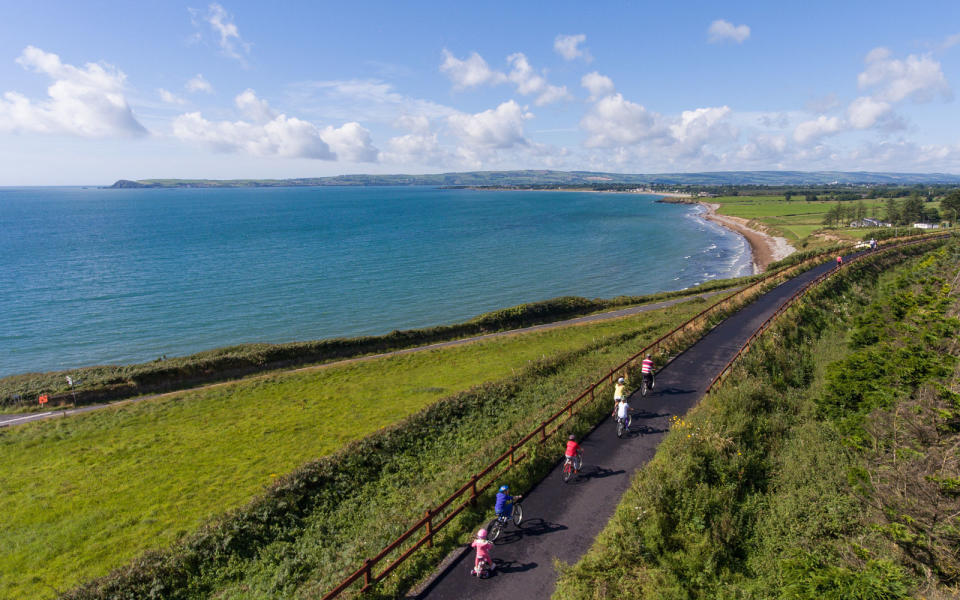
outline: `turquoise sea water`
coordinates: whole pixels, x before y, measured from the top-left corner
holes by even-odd
[[[609,297],[684,288],[710,279],[750,273],[749,248],[741,237],[697,217],[700,207],[655,203],[655,196],[569,192],[489,192],[427,188],[320,188],[123,190],[67,188],[0,188],[0,375],[144,361],[245,342],[281,342],[378,333],[461,321],[493,309],[565,295]]]

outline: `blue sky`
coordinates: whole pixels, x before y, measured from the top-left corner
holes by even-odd
[[[342,174],[540,168],[644,173],[757,169],[850,170],[960,173],[960,130],[954,87],[960,79],[960,2],[741,2],[493,2],[468,4],[445,2],[197,2],[41,2],[5,3],[0,28],[0,185],[105,184],[120,178],[246,178],[303,177]]]

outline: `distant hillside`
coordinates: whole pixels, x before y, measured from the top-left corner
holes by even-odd
[[[401,186],[418,185],[441,186],[520,186],[622,184],[653,185],[657,186],[684,185],[710,186],[725,185],[824,185],[879,184],[905,185],[918,184],[960,184],[960,175],[942,174],[847,172],[821,171],[812,172],[794,171],[745,171],[659,174],[630,174],[578,171],[521,170],[517,171],[485,171],[414,175],[344,175],[329,177],[286,179],[250,179],[228,180],[174,179],[119,180],[109,188],[182,188],[336,186]]]

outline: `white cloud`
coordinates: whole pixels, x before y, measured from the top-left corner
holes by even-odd
[[[213,86],[206,80],[202,74],[198,74],[189,80],[185,85],[186,89],[190,92],[196,92],[213,93]]]
[[[775,135],[761,134],[756,136],[737,150],[736,155],[739,159],[750,162],[761,161],[763,162],[774,161],[778,164],[785,158],[785,153],[788,147],[786,135]]]
[[[960,33],[956,33],[947,37],[941,45],[941,49],[945,50],[950,48],[960,43]]]
[[[524,95],[537,94],[535,105],[540,106],[554,102],[571,98],[565,86],[561,87],[550,85],[543,76],[536,74],[523,53],[515,53],[506,58],[512,68],[508,76],[509,80],[515,84],[519,93]]]
[[[459,60],[445,48],[443,52],[444,60],[440,67],[441,72],[445,73],[453,82],[456,89],[464,89],[485,84],[498,84],[507,81],[507,76],[500,72],[492,70],[486,62],[478,53],[474,52],[465,60]]]
[[[158,92],[163,102],[170,104],[181,105],[185,104],[187,102],[182,98],[163,88],[158,88]]]
[[[373,146],[369,131],[356,122],[349,122],[338,128],[327,126],[322,132],[321,137],[330,147],[339,159],[351,162],[377,162],[379,150]]]
[[[244,57],[249,54],[250,44],[243,40],[235,23],[223,6],[217,3],[211,3],[206,14],[203,19],[211,28],[219,38],[218,43],[224,55],[244,62]],[[199,11],[191,10],[195,18]]]
[[[420,98],[410,97],[397,92],[391,84],[377,80],[353,80],[314,81],[302,82],[287,87],[287,104],[295,107],[298,113],[317,116],[317,118],[395,124],[399,115],[422,116],[429,120],[445,118],[458,112],[453,108]]]
[[[732,111],[728,106],[703,108],[687,111],[683,111],[678,122],[670,126],[670,130],[676,150],[682,155],[701,154],[705,145],[713,143],[723,143],[735,139],[738,135],[737,130],[726,121]]]
[[[821,115],[816,119],[803,122],[798,125],[794,131],[794,138],[798,143],[805,144],[816,140],[824,136],[841,131],[844,127],[844,122],[840,119],[836,117],[828,117]]]
[[[864,72],[858,74],[858,84],[861,89],[875,88],[874,96],[879,100],[890,102],[898,102],[908,98],[918,102],[930,101],[939,94],[946,98],[952,98],[952,91],[943,74],[940,63],[928,55],[910,55],[904,60],[892,58],[889,49],[880,47],[870,51],[865,60],[867,66]]]
[[[384,162],[395,164],[418,163],[436,163],[442,154],[436,133],[412,133],[392,138],[387,143],[388,150],[382,156]]]
[[[266,100],[258,99],[255,94],[254,90],[248,88],[235,98],[235,104],[242,114],[257,122],[265,122],[273,119],[275,116],[274,112],[270,109]]]
[[[277,113],[271,109],[266,101],[258,98],[253,90],[247,89],[235,98],[236,107],[246,116],[254,121],[208,121],[198,112],[184,114],[175,119],[173,126],[175,136],[182,140],[203,144],[221,152],[244,152],[254,156],[300,158],[357,162],[376,162],[380,152],[372,145],[370,132],[354,121],[337,128],[329,125],[322,130],[310,122]]]
[[[860,129],[864,129],[869,128],[876,124],[879,119],[892,111],[892,106],[886,102],[875,100],[874,98],[863,96],[852,101],[848,108],[848,121],[853,128]]]
[[[567,35],[561,34],[556,36],[554,43],[554,50],[564,58],[569,61],[574,60],[581,57],[589,63],[592,59],[588,51],[580,48],[580,44],[584,43],[586,39],[586,34]]]
[[[598,98],[612,94],[615,90],[614,84],[610,78],[595,71],[582,76],[581,85],[591,93],[590,99],[594,100]]]
[[[264,124],[254,124],[243,121],[226,121],[212,122],[203,118],[200,112],[194,112],[181,115],[174,120],[173,127],[174,135],[181,140],[200,143],[220,152],[243,152],[256,156],[266,157],[273,156],[333,160],[337,158],[322,137],[320,130],[311,123],[281,115]]]
[[[124,95],[125,74],[109,64],[87,63],[82,69],[62,63],[59,56],[29,45],[16,60],[24,68],[45,75],[54,80],[47,90],[49,98],[42,101],[34,101],[16,92],[6,92],[0,102],[0,131],[20,131],[73,135],[85,137],[140,136],[148,133],[136,119]]]
[[[731,23],[723,19],[719,19],[712,22],[708,29],[708,41],[711,43],[717,43],[725,41],[731,41],[739,44],[749,38],[751,31],[749,26],[745,25],[735,26]]]
[[[529,144],[524,135],[524,121],[534,116],[514,101],[510,100],[499,105],[496,109],[492,109],[475,114],[459,114],[450,116],[447,121],[454,134],[458,136],[465,145],[466,150],[473,151],[480,149],[505,149]]]
[[[668,134],[667,129],[660,124],[659,115],[652,113],[641,105],[625,100],[620,93],[603,97],[595,103],[581,121],[581,126],[589,135],[585,143],[586,147],[608,147],[630,145],[642,141],[659,138]]]

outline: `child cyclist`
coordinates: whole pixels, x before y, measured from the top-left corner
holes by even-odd
[[[502,515],[508,518],[512,516],[514,501],[522,498],[522,495],[512,496],[508,495],[509,486],[505,485],[501,485],[496,496],[496,500],[494,509],[496,514],[498,517]]]
[[[565,453],[565,461],[573,462],[573,463],[576,468],[577,464],[575,456],[582,454],[582,448],[576,441],[575,435],[571,434],[568,438]]]
[[[625,428],[629,431],[631,422],[630,407],[626,398],[621,398],[618,402],[615,408],[612,416],[624,420]]]
[[[489,571],[495,570],[495,565],[491,557],[490,553],[494,543],[487,539],[487,533],[486,529],[480,529],[476,535],[476,539],[472,542],[471,546],[476,549],[476,553],[475,564],[471,574],[482,578],[487,576]]]
[[[626,385],[624,377],[620,377],[617,381],[614,390],[614,399],[615,407],[622,400],[626,398]]]

